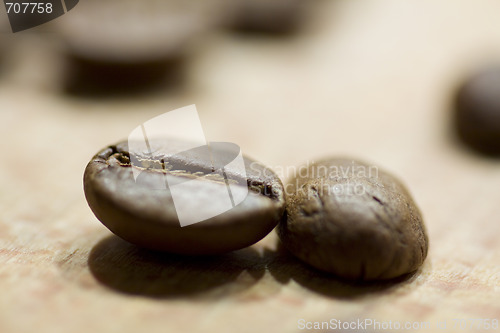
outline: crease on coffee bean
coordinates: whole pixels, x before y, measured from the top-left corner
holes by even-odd
[[[392,227],[386,223],[384,219],[374,210],[373,211],[382,225],[388,229],[391,234],[394,234],[394,230],[397,234],[397,240],[401,247],[406,247],[408,246],[404,240],[404,234],[402,230],[396,225]],[[389,216],[391,215],[385,205],[383,205],[383,208],[386,215]]]
[[[394,234],[395,230],[397,234],[397,240],[399,244],[403,247],[407,246],[403,239],[403,234],[401,230],[397,227],[391,228],[391,226],[387,224],[383,217],[376,211],[373,207],[371,210],[375,215],[380,224],[391,234]],[[384,267],[376,277],[377,279],[382,277],[386,275],[388,271],[392,269],[394,264],[397,259],[397,251],[391,251],[391,259],[386,267]],[[386,215],[390,216],[389,212],[386,205],[377,197],[371,194],[371,198],[379,204],[381,205]]]
[[[381,199],[380,199],[377,197],[373,195],[372,194],[372,198],[381,205],[384,206],[385,206],[385,203],[382,202]]]
[[[322,208],[325,208],[325,204],[322,197],[319,192],[318,188],[315,186],[311,186],[311,189],[315,194],[318,199],[319,203],[320,203]]]
[[[377,210],[372,209],[372,210],[377,217],[380,223],[390,230],[395,230],[398,234],[398,241],[401,245],[401,246],[405,247],[408,245],[404,242],[403,237],[403,232],[396,226],[392,227],[386,223],[384,219],[375,211]],[[374,200],[381,205],[386,215],[389,216],[391,215],[386,204],[380,199],[374,195],[371,195],[372,199]]]
[[[397,240],[399,244],[403,247],[407,247],[404,241],[403,240],[403,235],[402,231],[397,228],[390,228],[390,226],[386,224],[383,218],[374,210],[372,210],[375,214],[380,223],[388,230],[390,234],[394,234],[394,229],[397,233]],[[387,273],[388,272],[393,269],[393,266],[396,261],[398,257],[398,251],[395,250],[391,251],[391,257],[392,257],[387,266],[380,270],[380,274],[379,274],[375,277],[378,279],[384,277]],[[389,212],[387,210],[385,205],[383,205],[384,212],[389,216]]]
[[[163,158],[157,159],[150,159],[141,157],[137,157],[138,162],[142,163],[142,166],[137,165],[132,163],[129,152],[118,148],[117,146],[109,146],[110,151],[105,154],[103,158],[108,159],[113,156],[120,165],[124,167],[133,167],[143,171],[147,171],[166,174],[194,179],[198,178],[203,176],[207,181],[236,185],[245,182],[249,190],[267,197],[273,200],[279,200],[280,195],[273,186],[273,184],[267,183],[253,179],[227,179],[219,173],[213,173],[214,169],[212,167],[212,172],[201,171],[199,167],[197,171],[193,171],[181,169],[174,169],[174,165],[168,162]]]
[[[325,208],[325,205],[317,187],[313,185],[309,186],[308,185],[308,189],[312,191],[314,196],[320,204],[321,208]],[[303,215],[308,216],[313,216],[319,214],[323,210],[321,209],[316,209],[312,210],[305,208],[308,206],[300,205],[300,209]],[[305,183],[302,187],[302,189],[307,186],[306,185]]]
[[[255,192],[267,197],[273,200],[279,200],[279,198],[283,195],[282,191],[279,191],[279,186],[275,187],[272,183],[266,183],[262,181],[258,181],[254,179],[248,179],[246,180],[249,190],[254,190]]]

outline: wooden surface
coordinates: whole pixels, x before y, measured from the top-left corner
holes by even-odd
[[[467,151],[453,140],[449,132],[450,94],[460,78],[470,70],[485,63],[500,62],[500,1],[415,0],[359,1],[315,1],[302,32],[292,37],[244,37],[225,32],[212,32],[200,40],[186,66],[184,82],[160,89],[157,93],[119,98],[85,98],[65,95],[61,89],[62,59],[52,30],[16,34],[15,43],[5,54],[0,82],[0,200],[0,332],[297,332],[299,320],[315,321],[371,319],[431,323],[422,332],[488,331],[469,328],[453,329],[453,319],[500,318],[500,160],[487,159]],[[277,246],[275,232],[253,247],[215,258],[184,258],[146,252],[117,239],[95,219],[83,196],[82,177],[85,164],[99,148],[124,138],[139,124],[159,114],[193,103],[197,105],[208,140],[234,141],[249,155],[279,170],[327,155],[348,155],[362,158],[386,167],[405,181],[423,212],[430,236],[430,253],[421,271],[408,279],[387,284],[352,286],[307,268]],[[60,19],[78,15],[78,7]],[[437,324],[447,320],[447,330],[437,328]]]

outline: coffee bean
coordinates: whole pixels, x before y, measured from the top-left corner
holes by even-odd
[[[216,16],[207,2],[190,0],[151,0],[145,1],[123,0],[88,0],[78,5],[78,10],[71,14],[71,19],[60,20],[58,27],[68,60],[68,73],[66,88],[69,92],[100,93],[146,90],[178,75],[178,71],[186,55],[188,47],[192,41],[216,22]]]
[[[247,157],[243,157],[244,167],[239,169],[231,165],[231,149],[214,149],[218,144],[212,144],[174,155],[168,152],[181,151],[184,143],[178,141],[169,143],[150,141],[148,151],[131,153],[127,141],[107,147],[94,156],[85,170],[84,181],[85,194],[90,207],[98,219],[114,233],[127,241],[146,248],[182,254],[211,254],[227,252],[246,247],[260,240],[272,230],[283,216],[285,205],[283,185],[277,175],[268,168]],[[204,212],[223,211],[228,201],[228,187],[234,201],[239,197],[241,202],[228,210],[198,223],[180,227],[179,209],[183,209],[183,214],[200,214]],[[189,188],[172,186],[172,178],[175,185],[188,183],[196,180],[194,187]],[[188,203],[186,207],[179,207],[179,202]],[[134,172],[138,173],[137,179],[134,178]],[[246,169],[246,175],[240,171]]]
[[[500,155],[500,67],[487,69],[481,72],[477,73],[464,82],[458,91],[456,96],[455,107],[455,118],[456,130],[460,139],[465,143],[476,150],[483,153],[493,155]]]
[[[301,20],[303,12],[303,1],[299,0],[233,0],[228,3],[231,7],[234,17],[231,24],[236,30],[275,33],[288,33],[294,31],[298,26]]]
[[[306,175],[303,171],[287,185],[286,218],[278,225],[278,233],[282,242],[290,252],[300,259],[318,269],[332,273],[342,278],[357,280],[377,280],[394,278],[417,270],[426,257],[428,249],[428,239],[420,212],[407,190],[398,180],[388,173],[365,163],[348,159],[330,158],[308,166]]]

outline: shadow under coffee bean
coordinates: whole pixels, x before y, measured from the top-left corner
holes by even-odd
[[[306,264],[290,253],[285,247],[282,242],[278,241],[276,250],[265,249],[262,256],[268,270],[275,280],[282,285],[286,285],[293,281],[305,288],[311,291],[324,296],[339,299],[352,299],[390,292],[395,292],[403,287],[407,290],[408,286],[414,282],[420,275],[420,270],[391,279],[387,280],[362,281],[342,278],[320,270]]]
[[[265,272],[258,252],[252,247],[221,255],[197,257],[151,251],[132,245],[113,235],[101,240],[92,250],[88,259],[88,264],[91,272],[96,279],[108,287],[123,293],[158,298],[199,297],[211,299],[226,297],[245,291],[260,280]],[[246,278],[240,278],[243,272],[247,273]]]
[[[276,250],[266,248],[261,252],[251,247],[229,253],[213,256],[188,256],[152,251],[138,247],[112,235],[101,240],[92,249],[88,257],[88,265],[92,274],[100,283],[113,290],[127,294],[163,299],[176,298],[193,298],[207,300],[216,300],[224,298],[238,297],[260,282],[267,272],[272,276],[273,281],[266,280],[258,289],[266,292],[251,293],[246,296],[253,300],[271,297],[280,290],[280,286],[286,285],[293,281],[311,291],[324,296],[339,299],[351,299],[368,296],[390,291],[396,292],[403,287],[407,292],[410,284],[414,282],[418,274],[411,274],[390,280],[360,283],[356,281],[343,280],[304,264],[292,255],[279,243]]]
[[[228,252],[249,246],[266,236],[277,224],[283,215],[285,207],[284,190],[280,179],[272,170],[249,158],[243,157],[246,175],[240,174],[240,170],[229,164],[224,169],[224,177],[214,172],[214,161],[226,161],[231,159],[224,150],[212,151],[200,149],[192,151],[188,154],[169,155],[169,151],[185,151],[183,142],[178,141],[165,143],[149,141],[151,151],[136,154],[132,159],[139,159],[146,167],[142,167],[132,163],[127,141],[105,148],[94,156],[86,168],[84,178],[84,189],[87,200],[96,217],[115,234],[130,242],[146,248],[182,254],[212,254]],[[196,181],[196,187],[176,193],[176,197],[190,203],[190,208],[195,214],[201,211],[224,211],[227,198],[227,179],[235,181],[231,189],[233,196],[248,192],[243,201],[226,211],[198,223],[181,227],[171,188],[166,182],[166,176],[179,181]],[[134,179],[134,170],[140,174]]]

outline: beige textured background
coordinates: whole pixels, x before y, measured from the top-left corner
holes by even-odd
[[[151,94],[121,99],[74,98],[61,93],[62,60],[50,29],[42,32],[40,37],[31,32],[17,34],[9,50],[4,53],[0,84],[0,332],[263,332],[296,332],[298,320],[319,321],[373,318],[379,320],[429,322],[431,326],[421,332],[444,332],[436,327],[438,321],[447,321],[447,332],[488,331],[470,328],[470,321],[463,330],[453,329],[453,318],[467,319],[478,318],[500,319],[500,160],[485,159],[464,149],[449,136],[449,97],[460,77],[480,65],[500,61],[500,1],[490,0],[431,0],[328,1],[314,2],[303,31],[292,38],[241,37],[230,33],[213,32],[204,37],[193,50],[183,84]],[[306,268],[277,247],[274,233],[252,247],[217,258],[185,259],[142,251],[115,238],[94,217],[83,196],[82,177],[85,164],[98,149],[123,138],[140,123],[166,111],[196,102],[208,139],[237,142],[246,153],[277,169],[327,155],[344,154],[370,160],[392,171],[405,181],[423,212],[431,241],[430,255],[420,272],[408,280],[382,285],[352,286]],[[78,7],[61,19],[78,15]]]

